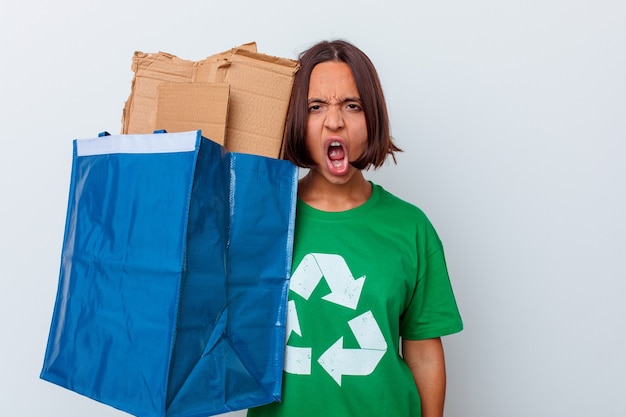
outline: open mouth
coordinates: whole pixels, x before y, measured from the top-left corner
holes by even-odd
[[[343,143],[337,140],[333,140],[328,144],[327,151],[327,161],[328,167],[332,174],[337,175],[344,175],[348,171],[349,167],[348,159],[346,150]]]

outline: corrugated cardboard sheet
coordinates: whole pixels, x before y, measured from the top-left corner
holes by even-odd
[[[254,154],[277,158],[281,156],[284,127],[294,75],[298,68],[297,61],[258,53],[254,41],[198,61],[183,60],[171,54],[160,52],[155,54],[135,52],[132,65],[134,76],[131,92],[123,111],[122,134],[150,133],[164,128],[168,133],[201,129],[205,136],[225,146],[229,151]]]
[[[201,130],[204,136],[223,146],[225,142],[227,115],[228,117],[229,85],[225,83],[162,82],[158,86],[155,126],[158,130],[163,129],[170,133],[190,131],[191,126],[195,126],[192,130]]]

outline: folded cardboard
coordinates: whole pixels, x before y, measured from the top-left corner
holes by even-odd
[[[258,53],[254,41],[198,61],[183,60],[171,54],[161,52],[154,54],[134,52],[132,69],[135,73],[130,96],[124,108],[122,134],[148,133],[163,129],[169,132],[177,132],[201,129],[205,136],[225,146],[229,151],[253,154],[277,158],[281,156],[284,127],[294,75],[298,68],[297,61]],[[216,121],[224,114],[212,114],[217,109],[221,109],[224,101],[223,89],[218,93],[211,86],[216,84],[227,84],[229,89],[225,126],[218,126]],[[219,133],[225,129],[225,135],[222,141]],[[207,131],[208,125],[213,130]]]
[[[232,50],[228,50],[211,56],[201,61],[197,62],[181,59],[171,54],[163,52],[154,53],[135,52],[132,61],[131,69],[134,73],[129,97],[125,104],[122,119],[122,134],[134,134],[151,133],[156,130],[156,110],[158,103],[158,86],[164,82],[194,82],[198,77],[203,80],[208,80],[217,69],[220,64],[226,61]],[[256,51],[256,43],[249,43],[237,48]]]

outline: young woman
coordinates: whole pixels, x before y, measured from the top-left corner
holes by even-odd
[[[440,337],[460,331],[462,324],[448,276],[442,246],[434,228],[420,209],[392,195],[381,187],[365,179],[363,170],[380,167],[388,157],[401,150],[392,142],[385,101],[376,70],[367,56],[353,45],[344,41],[323,41],[300,55],[301,67],[295,78],[285,136],[286,159],[309,171],[299,184],[292,274],[290,292],[282,402],[248,410],[248,416],[330,417],[343,416],[442,417],[445,389],[445,361]]]

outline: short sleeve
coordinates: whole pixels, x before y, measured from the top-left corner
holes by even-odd
[[[429,225],[424,232],[426,236],[418,240],[421,248],[418,252],[418,263],[417,280],[413,294],[406,309],[401,316],[400,333],[403,338],[410,340],[420,340],[439,337],[459,332],[463,329],[463,325],[451,284],[446,264],[443,247],[434,229]]]

